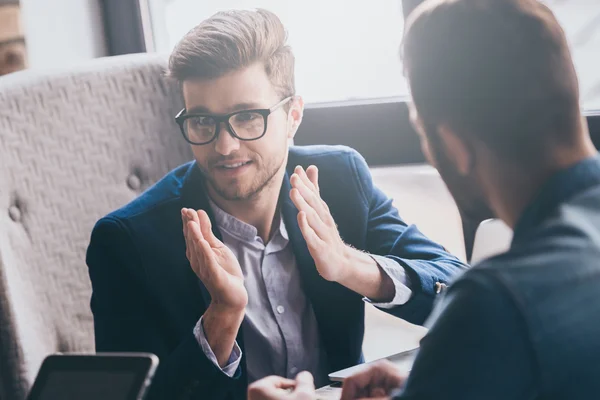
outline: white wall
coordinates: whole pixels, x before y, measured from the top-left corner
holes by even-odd
[[[101,11],[100,0],[20,0],[22,16],[27,43],[30,67],[37,69],[46,68],[64,67],[94,58],[107,55]]]

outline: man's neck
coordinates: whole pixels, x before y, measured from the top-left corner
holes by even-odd
[[[537,168],[532,168],[512,166],[496,169],[497,173],[492,173],[494,179],[488,179],[485,188],[492,207],[497,217],[501,219],[513,229],[521,217],[527,206],[533,202],[545,183],[555,174],[597,154],[596,150],[592,143],[587,141],[574,150],[558,151],[544,166]]]
[[[257,229],[258,235],[262,239],[264,243],[267,243],[271,236],[273,231],[275,221],[278,221],[275,214],[278,210],[278,202],[285,170],[283,170],[283,173],[279,172],[274,176],[271,182],[258,193],[249,199],[241,200],[228,200],[221,197],[209,186],[208,193],[211,199],[219,208],[241,221],[253,226]]]

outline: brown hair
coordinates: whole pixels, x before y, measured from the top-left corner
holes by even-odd
[[[432,0],[421,4],[408,18],[402,50],[405,70],[415,106],[425,124],[431,127],[445,122],[459,134],[476,136],[498,154],[524,162],[543,154],[542,147],[573,144],[580,125],[579,92],[578,81],[564,32],[550,9],[536,0]]]
[[[202,22],[186,34],[175,47],[170,57],[167,74],[181,83],[189,79],[213,79],[228,73],[251,65],[258,62],[263,63],[267,74],[278,93],[283,97],[295,95],[294,70],[294,57],[290,47],[286,44],[287,33],[279,18],[272,12],[262,9],[252,10],[234,10],[219,12]]]

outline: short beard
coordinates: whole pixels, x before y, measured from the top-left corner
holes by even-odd
[[[479,222],[494,217],[494,213],[489,206],[481,188],[474,177],[470,174],[466,176],[461,175],[450,161],[444,150],[444,146],[434,130],[430,128],[426,129],[427,137],[431,154],[434,159],[437,169],[454,199],[462,215],[470,220]]]
[[[278,166],[268,171],[268,174],[265,179],[258,183],[255,187],[251,187],[249,192],[244,193],[239,190],[233,193],[222,188],[211,175],[211,174],[198,164],[198,166],[202,173],[205,179],[205,181],[215,192],[219,196],[225,200],[230,201],[245,201],[252,200],[259,196],[265,189],[274,183],[274,180],[277,174],[281,169],[287,160],[287,156],[284,156]]]

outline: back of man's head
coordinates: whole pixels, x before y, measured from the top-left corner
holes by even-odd
[[[403,46],[404,65],[414,103],[422,122],[430,127],[446,124],[466,140],[477,139],[502,158],[524,163],[537,162],[556,146],[570,146],[578,142],[581,129],[578,81],[564,32],[551,11],[537,0],[428,0],[415,9],[408,19]]]
[[[242,69],[256,63],[262,63],[271,82],[282,97],[295,95],[294,70],[294,57],[291,49],[287,44],[287,33],[279,18],[272,12],[261,9],[256,10],[234,10],[219,12],[202,22],[186,34],[175,47],[170,57],[167,75],[180,82],[197,79],[214,79],[234,71]]]

